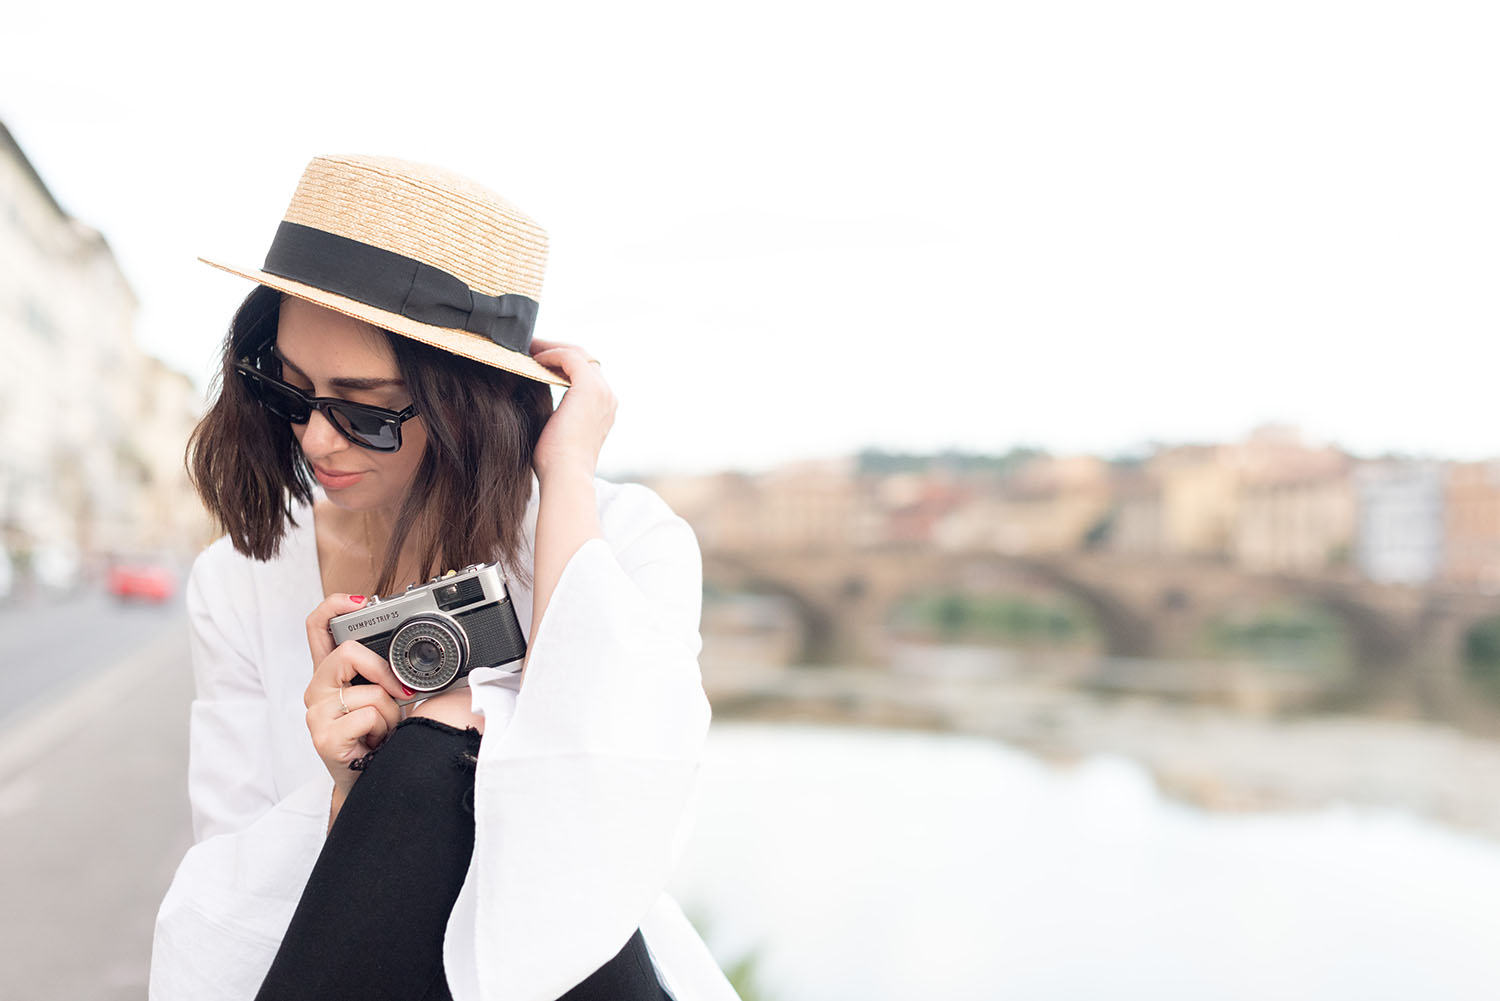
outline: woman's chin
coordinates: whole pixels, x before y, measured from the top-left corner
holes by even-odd
[[[399,507],[399,500],[392,501],[377,495],[372,491],[356,487],[338,490],[325,488],[323,494],[327,503],[337,508],[350,513],[374,513],[388,510],[394,513]]]

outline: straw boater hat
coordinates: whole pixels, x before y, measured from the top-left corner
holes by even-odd
[[[567,386],[568,379],[534,361],[528,351],[538,308],[547,248],[546,231],[507,202],[464,177],[430,166],[384,157],[331,155],[314,158],[304,172],[261,269],[244,269],[201,258],[215,267],[435,347],[545,383]]]

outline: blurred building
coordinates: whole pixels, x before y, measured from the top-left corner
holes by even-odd
[[[1100,541],[1121,554],[1230,561],[1253,572],[1312,572],[1348,562],[1354,544],[1355,508],[1350,459],[1334,448],[1307,445],[1293,428],[1273,426],[1259,429],[1242,442],[1171,447],[1160,450],[1138,466],[1127,466],[1115,471],[1110,515],[1100,531]]]
[[[867,519],[861,517],[860,484],[852,458],[791,463],[761,475],[757,481],[756,545],[777,549],[835,549],[869,543]]]
[[[1188,445],[1160,450],[1138,467],[1125,468],[1116,474],[1115,493],[1108,535],[1109,548],[1124,554],[1136,556],[1167,556],[1197,558],[1224,558],[1230,550],[1242,470],[1236,447],[1228,445]]]
[[[184,460],[187,438],[202,412],[202,396],[189,378],[152,356],[142,356],[142,391],[135,395],[131,434],[126,440],[130,468],[136,479],[128,525],[122,527],[121,538],[133,538],[136,549],[159,550],[188,548],[195,550],[212,539],[209,522],[187,475]]]
[[[1452,582],[1489,591],[1500,591],[1500,462],[1458,463],[1449,469],[1444,492],[1445,507],[1442,576]]]
[[[1233,445],[1178,446],[1158,453],[1147,464],[1148,473],[1156,480],[1159,489],[1158,514],[1160,521],[1158,532],[1163,554],[1175,556],[1221,558],[1227,555],[1233,530],[1241,472],[1238,451]]]
[[[866,529],[861,535],[861,543],[916,544],[946,543],[944,534],[954,517],[974,517],[979,506],[975,498],[983,496],[980,489],[947,470],[924,473],[905,473],[876,478],[868,486],[870,509],[864,516]]]
[[[1050,554],[1084,549],[1092,533],[1097,532],[1110,512],[1112,496],[1110,469],[1105,461],[1089,456],[1063,457],[1042,456],[1025,462],[1016,472],[987,491],[971,498],[958,498],[941,522],[934,540],[946,548],[991,550],[1014,554]]]
[[[792,463],[761,474],[726,473],[689,477],[664,477],[650,480],[650,485],[693,527],[703,548],[729,552],[837,549],[870,544],[882,540],[882,520],[871,499],[866,485],[856,476],[853,458]]]
[[[1154,556],[1164,551],[1161,485],[1148,470],[1139,466],[1128,466],[1115,470],[1113,478],[1113,506],[1107,528],[1106,544],[1112,550],[1123,555],[1138,556]]]
[[[1234,506],[1231,557],[1236,565],[1256,573],[1316,573],[1352,564],[1357,517],[1352,458],[1336,448],[1307,445],[1294,428],[1273,425],[1259,430],[1234,449],[1240,480]]]
[[[1236,443],[1169,447],[1141,461],[1111,463],[1091,456],[1028,458],[1007,470],[959,471],[943,467],[861,474],[854,459],[791,464],[757,475],[731,473],[659,479],[651,483],[695,528],[704,547],[726,552],[821,551],[877,545],[932,545],[942,549],[1042,556],[1102,549],[1139,559],[1221,560],[1251,573],[1322,575],[1356,571],[1375,582],[1418,584],[1439,580],[1500,592],[1500,462],[1455,465],[1414,461],[1358,462],[1337,448],[1309,445],[1291,428],[1270,426]]]
[[[1309,452],[1298,462],[1272,468],[1248,470],[1237,499],[1233,539],[1233,558],[1236,565],[1256,573],[1319,573],[1352,563],[1356,516],[1355,490],[1350,473],[1352,465],[1344,456],[1329,452]]]
[[[194,543],[202,540],[204,520],[196,506],[183,499],[182,447],[197,410],[197,394],[184,378],[142,353],[132,338],[138,302],[102,234],[73,218],[60,206],[5,127],[0,124],[0,342],[5,345],[8,367],[7,392],[0,404],[0,433],[8,446],[0,460],[0,542],[24,561],[36,552],[70,550],[86,558],[189,534]]]
[[[758,505],[758,487],[753,476],[735,471],[707,475],[658,477],[646,481],[674,511],[692,526],[702,548],[728,552],[746,552],[755,546],[758,531],[756,517]]]
[[[1360,572],[1369,579],[1384,583],[1419,584],[1432,580],[1439,572],[1445,559],[1445,471],[1439,463],[1395,460],[1364,463],[1354,473],[1357,501],[1356,563]]]

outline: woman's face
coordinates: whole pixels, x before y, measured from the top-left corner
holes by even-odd
[[[284,380],[314,396],[333,397],[399,411],[412,402],[384,333],[367,323],[295,297],[282,297],[276,347]],[[401,427],[402,447],[395,452],[377,452],[354,445],[329,423],[324,415],[315,411],[305,425],[292,424],[293,432],[331,503],[348,510],[394,511],[401,503],[426,448],[427,437],[421,415],[407,421]]]

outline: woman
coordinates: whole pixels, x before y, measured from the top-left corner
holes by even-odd
[[[405,997],[543,1001],[563,997],[735,998],[701,941],[662,889],[685,833],[687,806],[709,715],[696,665],[702,570],[693,532],[644,486],[598,481],[593,472],[616,405],[599,365],[577,346],[532,340],[546,241],[536,224],[486,190],[442,170],[377,157],[318,157],[307,167],[262,270],[226,269],[260,283],[237,312],[226,342],[220,394],[192,438],[188,460],[197,488],[228,534],[199,556],[187,589],[195,676],[189,782],[196,837],[158,913],[151,979],[153,998]],[[524,661],[472,669],[468,684],[417,702],[380,655],[352,640],[335,646],[328,621],[451,568],[496,560],[507,571],[510,601],[527,641]],[[549,384],[570,386],[553,414]]]

